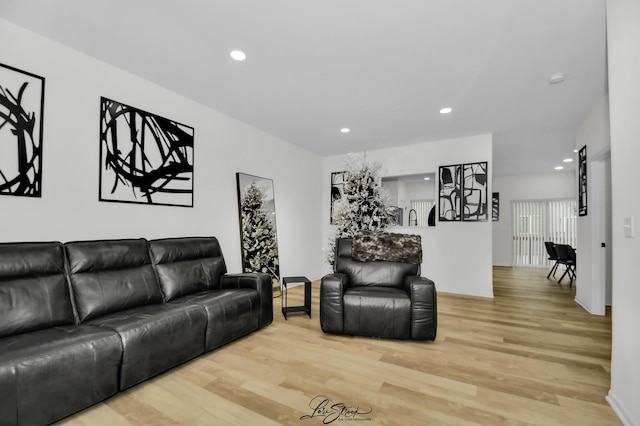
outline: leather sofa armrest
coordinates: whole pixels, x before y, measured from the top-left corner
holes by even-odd
[[[435,340],[437,328],[437,296],[434,282],[428,278],[417,276],[407,276],[404,281],[405,287],[410,294],[411,304],[411,338],[417,340]]]
[[[264,327],[272,323],[273,319],[273,283],[270,275],[265,273],[239,273],[235,274],[226,274],[221,277],[221,289],[245,288],[257,290],[260,298],[260,328]]]
[[[321,279],[320,296],[320,319],[321,327],[324,332],[337,333],[344,333],[344,319],[343,298],[345,290],[348,285],[348,275],[341,273],[333,273],[325,276]]]

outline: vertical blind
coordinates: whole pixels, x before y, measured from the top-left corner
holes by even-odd
[[[560,200],[512,201],[512,219],[513,260],[514,266],[546,266],[551,265],[544,244],[545,240],[560,244],[567,244],[576,247],[576,199],[570,199]]]
[[[412,213],[409,222],[410,220],[409,226],[416,226],[414,219],[417,217],[417,226],[425,227],[428,226],[428,216],[431,209],[435,204],[435,200],[411,200],[411,209],[416,210],[416,214],[415,218]]]

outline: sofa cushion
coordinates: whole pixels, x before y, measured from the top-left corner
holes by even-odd
[[[205,343],[205,351],[210,351],[227,343],[258,329],[260,324],[260,297],[257,290],[244,288],[210,291],[182,297],[170,303],[177,305],[195,305],[203,307],[207,314],[207,323]]]
[[[65,247],[68,259],[70,280],[80,321],[84,321],[114,312],[137,306],[162,302],[162,295],[150,259],[147,242],[143,239],[87,241],[66,243]]]
[[[0,423],[4,425],[28,424],[49,424],[107,398],[118,391],[118,377],[122,348],[119,336],[113,331],[81,325],[55,327],[3,338],[0,348]]]
[[[214,237],[189,237],[187,238],[174,238],[153,240],[149,242],[152,260],[155,265],[160,285],[166,301],[185,295],[220,288],[220,277],[226,273],[226,267],[218,240]]]
[[[122,363],[120,373],[120,390],[126,389],[170,368],[185,362],[203,353],[207,318],[203,308],[195,305],[177,306],[166,304],[158,304],[138,307],[100,317],[86,323],[117,331],[120,336],[123,346]]]
[[[40,243],[0,243],[0,337],[66,324],[73,324],[75,320],[65,273],[62,245],[56,242],[44,242]]]

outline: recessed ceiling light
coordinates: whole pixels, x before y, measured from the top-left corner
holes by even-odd
[[[429,177],[425,177],[424,180],[426,181],[431,179]]]
[[[567,158],[563,159],[563,162],[568,163],[573,162],[573,158]]]
[[[561,170],[565,168],[562,166],[557,166],[553,169],[557,170]]]
[[[340,132],[345,133],[349,133],[350,131],[350,129],[348,128],[342,128],[341,127]]]
[[[451,112],[452,112],[452,108],[448,107],[444,107],[446,108],[442,108],[439,112],[442,114],[447,114]]]
[[[246,58],[246,54],[243,52],[238,50],[234,50],[230,52],[230,54],[231,58],[237,61],[244,61]]]
[[[576,153],[579,151],[576,149],[574,149],[573,152]]]

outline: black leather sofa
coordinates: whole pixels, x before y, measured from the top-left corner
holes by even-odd
[[[218,240],[213,237],[191,237],[147,241],[143,239],[29,243],[0,243],[0,425],[39,425],[51,423],[92,405],[164,371],[270,324],[273,319],[272,283],[269,274],[228,274]]]
[[[334,273],[326,275],[321,279],[320,298],[320,320],[322,331],[330,333],[386,338],[424,340],[435,340],[437,329],[437,296],[434,282],[420,275],[420,264],[381,260],[371,261],[359,261],[352,258],[352,239],[337,239],[334,260]]]

